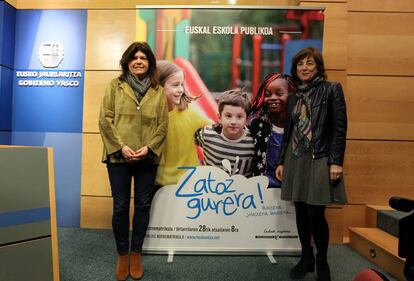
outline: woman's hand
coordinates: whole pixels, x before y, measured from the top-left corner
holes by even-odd
[[[283,169],[284,169],[283,165],[279,165],[279,167],[278,165],[275,172],[276,178],[280,181],[282,181],[283,175]]]
[[[341,176],[342,176],[343,170],[342,166],[337,165],[335,164],[331,164],[330,167],[330,181],[333,182],[338,182]]]
[[[122,155],[125,160],[130,163],[131,162],[133,161],[136,154],[131,148],[126,145],[124,145],[121,150]]]
[[[145,157],[148,153],[148,147],[146,146],[142,147],[139,149],[135,151],[126,145],[124,145],[121,150],[123,158],[128,162],[131,163],[134,161],[137,161]]]
[[[135,156],[134,160],[139,160],[145,157],[148,153],[148,147],[146,146],[144,146],[142,147],[136,151],[135,152]]]

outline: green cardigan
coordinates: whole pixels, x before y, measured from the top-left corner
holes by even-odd
[[[104,145],[102,162],[126,162],[122,157],[116,157],[112,156],[121,150],[124,145],[128,145],[131,149],[136,150],[146,145],[155,155],[154,163],[158,163],[161,152],[166,138],[168,126],[168,109],[166,97],[161,86],[154,87],[149,88],[140,103],[138,101],[131,87],[125,82],[115,78],[110,83],[107,87],[101,104],[99,120],[99,129]]]

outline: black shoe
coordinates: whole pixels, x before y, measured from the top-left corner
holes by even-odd
[[[313,253],[313,249],[312,247],[306,251],[302,253],[300,260],[297,265],[296,265],[291,269],[290,274],[290,278],[294,279],[298,279],[302,278],[309,272],[314,272],[315,263],[315,259]]]
[[[317,277],[317,281],[331,281],[330,270],[329,266],[327,262],[327,258],[325,257],[321,257],[317,255],[316,258],[316,267]]]

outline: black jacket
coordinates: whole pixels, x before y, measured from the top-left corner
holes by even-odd
[[[316,159],[328,156],[328,164],[343,165],[346,140],[347,122],[346,105],[341,84],[334,82],[325,81],[318,85],[311,95],[311,113],[312,135],[311,145],[313,158]],[[285,158],[287,147],[291,138],[294,126],[298,121],[298,116],[294,116],[293,111],[298,99],[297,94],[293,94],[288,97],[286,114],[285,133],[281,154],[277,165],[283,164]]]

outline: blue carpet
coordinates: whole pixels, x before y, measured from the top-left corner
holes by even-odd
[[[273,280],[277,281],[290,280],[288,276],[290,269],[298,262],[298,257],[284,256],[274,256],[278,264],[271,264],[267,256],[257,256],[245,255],[241,256],[186,255],[180,255],[174,256],[173,263],[167,263],[167,255],[143,255],[143,264],[145,273],[142,280],[149,281],[183,281],[204,280],[208,281],[241,280]],[[60,281],[115,281],[114,272],[116,261],[115,245],[111,230],[97,230],[73,228],[65,228],[59,227],[58,231],[60,274]],[[357,272],[366,268],[373,268],[381,271],[379,268],[363,257],[347,245],[330,245],[328,256],[333,281],[352,281]],[[305,278],[299,280],[305,281],[316,280],[316,273],[308,273]],[[391,278],[387,275],[392,280],[396,280]]]

